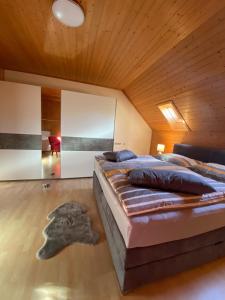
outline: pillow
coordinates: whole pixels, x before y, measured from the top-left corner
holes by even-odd
[[[123,150],[121,151],[111,152],[107,152],[103,153],[103,154],[106,159],[107,160],[115,162],[120,162],[128,160],[135,158],[137,158],[137,156],[131,151],[127,150]]]
[[[199,195],[207,193],[217,192],[213,187],[206,182],[202,176],[196,175],[191,172],[187,173],[179,171],[160,169],[132,169],[128,174],[128,180],[131,184],[141,186],[164,190],[168,191],[188,193]]]
[[[225,182],[225,166],[223,165],[212,163],[204,163],[202,164],[193,166],[191,169],[195,172],[200,174],[203,176],[207,177],[220,181]]]
[[[196,165],[201,163],[200,161],[189,158],[188,157],[173,153],[169,153],[165,154],[161,154],[156,157],[157,158],[160,160],[172,163],[183,167],[190,168]]]
[[[225,174],[225,165],[223,165],[215,163],[206,163],[206,165],[208,165],[210,167],[217,169],[219,171],[221,171],[221,173]]]

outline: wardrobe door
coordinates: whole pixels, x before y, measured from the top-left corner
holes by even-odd
[[[35,179],[41,179],[41,89],[40,87],[3,81],[0,81],[0,180],[12,180]]]
[[[63,90],[61,97],[61,129],[62,141],[61,164],[61,178],[90,177],[93,175],[94,165],[94,157],[105,151],[112,151],[113,147],[114,123],[116,102],[115,98],[99,96],[68,91]]]

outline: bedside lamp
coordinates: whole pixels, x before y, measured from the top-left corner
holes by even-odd
[[[163,144],[158,144],[157,147],[158,154],[162,154],[163,153],[165,149],[165,145]]]

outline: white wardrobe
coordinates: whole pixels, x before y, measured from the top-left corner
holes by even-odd
[[[41,88],[39,87],[25,84],[20,84],[3,81],[0,81],[0,180],[6,180],[41,179]]]
[[[115,116],[116,100],[113,98],[80,93],[63,90],[61,96],[61,132],[62,140],[61,163],[61,178],[91,177],[93,175],[94,163],[94,157],[105,151],[112,151],[113,149],[114,124]]]
[[[41,153],[41,87],[11,82],[0,81],[0,180],[10,180],[41,179],[42,174]],[[101,152],[113,150],[114,138],[114,126],[116,103],[116,99],[114,98],[62,90],[61,95],[61,135],[62,139],[61,152],[61,178],[92,177],[94,166],[94,156],[103,153]]]

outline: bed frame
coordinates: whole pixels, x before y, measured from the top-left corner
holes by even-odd
[[[146,247],[132,248],[126,248],[124,241],[104,194],[96,174],[94,172],[93,181],[93,187],[99,211],[105,231],[110,250],[120,287],[122,293],[126,293],[131,290],[146,283],[169,276],[174,275],[178,273],[201,265],[211,261],[225,256],[225,227],[196,236],[184,239]],[[174,153],[184,154],[182,149],[187,151],[187,145],[177,144],[174,147]],[[215,161],[218,163],[225,161],[225,152],[219,161]],[[189,152],[188,156],[185,151],[186,156],[193,157]],[[194,151],[192,146],[188,145],[192,151]]]

